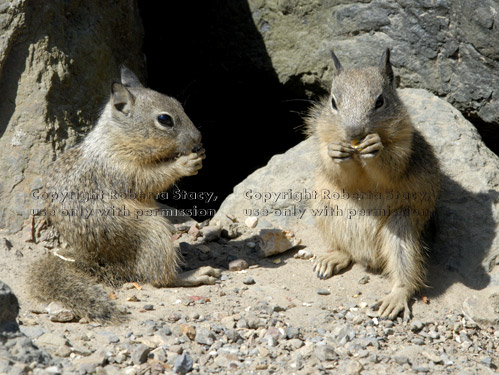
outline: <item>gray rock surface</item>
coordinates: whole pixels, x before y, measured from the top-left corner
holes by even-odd
[[[301,93],[305,90],[311,95],[326,91],[331,80],[329,51],[332,47],[345,65],[364,65],[378,60],[384,45],[392,48],[392,62],[401,78],[402,85],[427,89],[445,98],[463,112],[491,124],[499,125],[499,12],[499,2],[492,0],[467,1],[457,0],[415,1],[402,0],[396,1],[379,0],[369,1],[360,0],[324,1],[275,1],[249,0],[253,19],[262,36],[273,66],[281,82]]]
[[[19,304],[17,298],[9,287],[9,286],[0,281],[0,328],[6,325],[10,324],[15,323],[17,316],[19,312]]]
[[[443,172],[442,189],[437,208],[439,230],[431,245],[436,262],[460,276],[460,281],[475,289],[482,289],[488,285],[499,285],[499,276],[497,272],[489,273],[499,261],[499,237],[496,230],[499,220],[498,193],[499,179],[499,158],[485,146],[475,128],[454,107],[425,90],[417,89],[402,89],[400,93],[409,110],[415,125],[433,146],[438,154]],[[314,191],[311,178],[315,163],[310,140],[306,140],[281,155],[274,156],[265,167],[257,170],[234,188],[234,192],[224,201],[214,219],[225,223],[230,222],[226,215],[235,216],[242,223],[248,215],[259,216],[266,208],[268,215],[260,218],[257,226],[270,225],[292,230],[309,238],[318,235],[314,227],[314,220],[308,208],[310,201],[306,194]],[[448,279],[435,281],[445,291],[445,284],[457,281]],[[298,213],[304,210],[305,214],[300,218]]]
[[[0,149],[0,226],[17,232],[32,209],[40,208],[44,203],[30,196],[31,192],[41,187],[41,175],[53,160],[67,148],[77,142],[93,123],[108,93],[112,80],[119,76],[119,65],[125,63],[133,70],[140,70],[141,60],[142,28],[135,1],[121,0],[111,3],[92,0],[83,3],[77,0],[41,2],[22,0],[9,1],[0,0]]]
[[[34,345],[30,338],[26,337],[20,330],[16,322],[17,316],[19,312],[19,306],[17,298],[12,291],[7,285],[0,281],[0,373],[6,373],[10,374],[19,373],[28,373],[24,371],[30,363],[35,363],[45,367],[51,363],[52,359],[45,351],[41,350]]]

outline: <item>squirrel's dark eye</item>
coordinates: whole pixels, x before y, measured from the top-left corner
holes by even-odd
[[[338,109],[337,106],[336,102],[333,96],[331,99],[331,105],[334,110],[337,110]]]
[[[375,103],[375,109],[377,109],[383,106],[384,103],[384,99],[382,95],[379,95]]]
[[[168,114],[165,113],[158,115],[157,120],[161,125],[169,127],[173,127],[174,125],[174,121],[172,117]]]

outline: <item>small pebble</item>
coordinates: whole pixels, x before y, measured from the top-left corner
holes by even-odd
[[[230,271],[239,271],[247,269],[249,266],[247,262],[243,259],[237,259],[230,262],[228,267]]]
[[[252,277],[248,277],[243,280],[243,284],[248,285],[252,285],[256,283],[256,282]]]
[[[326,290],[328,289],[319,288],[317,291],[317,294],[322,295],[329,295],[331,294],[330,291]]]
[[[367,284],[370,280],[370,276],[368,275],[363,276],[361,279],[359,279],[358,283],[361,284]]]
[[[133,351],[131,355],[132,362],[136,365],[139,365],[146,362],[147,361],[147,357],[151,350],[152,349],[148,346],[144,344],[139,344]]]
[[[492,365],[492,361],[491,357],[487,356],[485,357],[483,357],[480,361],[481,364],[486,366],[490,368]]]
[[[301,249],[303,250],[299,250],[294,256],[294,258],[298,259],[302,259],[307,260],[312,258],[313,256],[313,254],[309,251],[305,250]]]
[[[410,327],[411,331],[416,332],[420,331],[424,326],[422,322],[419,320],[414,320],[413,322],[412,320]]]
[[[183,375],[188,373],[188,372],[192,371],[194,362],[189,353],[184,353],[177,357],[174,363],[173,370],[174,373]]]
[[[255,228],[258,223],[258,217],[248,217],[245,221],[245,225],[249,228]]]

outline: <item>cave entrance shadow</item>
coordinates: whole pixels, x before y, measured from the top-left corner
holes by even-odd
[[[198,2],[193,0],[178,2],[140,2],[139,6],[145,30],[144,52],[147,58],[148,84],[151,88],[175,97],[183,104],[185,111],[202,133],[207,156],[198,175],[179,181],[177,188],[191,192],[209,191],[215,193],[216,201],[209,202],[171,199],[162,202],[177,208],[196,207],[206,209],[217,209],[225,197],[232,192],[233,187],[256,169],[265,165],[273,155],[284,152],[302,140],[303,136],[298,128],[302,125],[302,115],[310,104],[304,96],[299,98],[280,83],[266,48],[262,35],[265,31],[265,25],[255,25],[250,7],[247,0]],[[209,217],[194,217],[199,221]]]
[[[428,243],[431,250],[429,262],[428,283],[429,287],[427,291],[428,296],[435,297],[444,294],[447,289],[455,283],[460,282],[470,289],[479,290],[486,288],[491,283],[491,278],[488,272],[492,269],[496,260],[490,254],[496,233],[496,224],[493,216],[492,207],[499,197],[499,192],[492,190],[488,192],[474,193],[467,190],[460,184],[448,176],[441,175],[441,190],[436,209],[437,219],[437,229],[433,240]],[[489,263],[485,268],[483,263]]]

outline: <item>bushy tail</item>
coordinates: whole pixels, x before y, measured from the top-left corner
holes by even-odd
[[[49,303],[53,301],[58,302],[67,308],[72,310],[78,317],[105,323],[116,323],[125,319],[123,314],[119,312],[117,306],[107,295],[104,289],[96,283],[96,279],[81,271],[76,262],[71,262],[63,260],[53,255],[48,255],[39,261],[34,263],[29,273],[29,286],[31,295],[37,299],[45,303]]]

